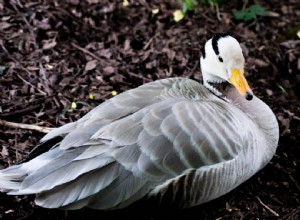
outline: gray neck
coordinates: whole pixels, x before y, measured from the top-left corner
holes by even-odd
[[[267,105],[261,100],[255,96],[254,95],[253,100],[249,101],[247,100],[237,92],[235,88],[230,88],[225,94],[227,98],[228,99],[234,104],[238,106],[241,110],[248,114],[252,119],[258,125],[259,129],[259,130],[263,132],[267,142],[269,146],[274,146],[274,152],[276,149],[278,144],[279,134],[279,128],[278,123],[276,117],[273,112],[268,105]]]

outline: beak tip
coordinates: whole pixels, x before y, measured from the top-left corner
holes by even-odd
[[[247,91],[245,95],[246,100],[250,101],[251,100],[253,99],[253,94],[251,92]]]

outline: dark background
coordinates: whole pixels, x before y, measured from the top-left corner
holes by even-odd
[[[247,22],[234,19],[233,12],[243,7],[243,1],[232,0],[220,5],[221,20],[217,19],[216,12],[213,8],[200,6],[197,13],[189,12],[181,22],[174,22],[172,13],[181,7],[176,1],[131,1],[128,7],[124,7],[121,1],[99,0],[78,0],[54,1],[38,0],[32,1],[18,0],[0,1],[0,119],[15,122],[50,127],[56,127],[78,119],[94,107],[112,96],[112,91],[119,93],[156,79],[177,76],[185,76],[201,81],[201,75],[199,65],[199,55],[204,42],[218,32],[230,32],[239,39],[242,44],[246,61],[246,76],[255,94],[269,105],[277,116],[280,127],[280,139],[277,153],[267,166],[248,181],[230,193],[209,203],[185,210],[177,210],[158,207],[153,202],[144,200],[124,210],[107,212],[90,210],[68,211],[42,209],[34,205],[34,196],[8,196],[0,193],[0,218],[7,219],[172,219],[300,219],[300,100],[300,40],[296,33],[300,30],[300,5],[297,0],[281,1],[277,0],[257,1],[266,11],[268,15]],[[6,167],[24,159],[44,134],[36,131],[0,126],[0,167]],[[267,207],[279,214],[277,218]],[[153,15],[152,10],[159,8],[159,12]],[[246,7],[250,6],[255,2],[249,1]]]

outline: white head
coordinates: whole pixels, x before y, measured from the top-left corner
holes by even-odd
[[[201,67],[203,78],[204,86],[217,93],[219,92],[208,83],[219,83],[227,81],[228,82],[235,86],[239,93],[244,96],[247,100],[251,100],[253,98],[253,94],[244,76],[244,66],[245,60],[243,55],[242,50],[237,40],[233,37],[227,34],[216,34],[213,38],[207,41],[203,49],[202,55],[200,59]]]

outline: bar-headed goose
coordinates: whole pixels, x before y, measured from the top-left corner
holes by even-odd
[[[0,171],[0,190],[12,195],[37,194],[36,203],[40,206],[50,208],[78,209],[84,207],[99,209],[123,208],[145,196],[154,197],[164,200],[167,193],[171,193],[170,202],[184,208],[194,206],[222,196],[248,179],[267,164],[275,153],[278,144],[279,132],[278,124],[274,114],[268,106],[253,94],[244,76],[244,59],[240,45],[236,39],[226,34],[218,34],[206,42],[201,58],[201,66],[204,85],[190,79],[180,78],[170,78],[154,81],[120,94],[104,102],[77,121],[52,130],[40,141],[44,143],[62,137],[50,150],[24,163],[10,167]],[[219,90],[215,85],[229,81],[228,88],[223,91]]]

